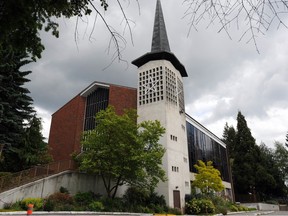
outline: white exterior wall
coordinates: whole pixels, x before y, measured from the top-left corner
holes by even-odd
[[[182,83],[182,78],[180,74],[169,61],[163,60],[158,60],[149,62],[139,68],[137,72],[149,71],[150,69],[162,66],[163,76],[162,80],[164,88],[164,99],[159,101],[139,105],[139,89],[140,85],[138,82],[137,111],[139,116],[138,123],[147,120],[159,120],[162,126],[166,128],[166,132],[160,140],[160,142],[166,150],[166,152],[163,158],[163,167],[166,172],[167,181],[158,185],[157,192],[165,196],[167,204],[171,207],[174,207],[173,190],[180,190],[180,195],[181,207],[184,207],[185,203],[185,194],[190,194],[190,180],[189,165],[188,152],[186,128],[186,122],[185,111],[181,113],[179,111],[179,104],[177,101],[177,105],[167,101],[166,98],[166,87],[165,66],[175,73],[176,79],[179,78]],[[177,140],[171,140],[171,135],[177,137]],[[176,168],[177,166],[178,171],[172,171],[172,166]],[[138,79],[140,82],[140,75]]]

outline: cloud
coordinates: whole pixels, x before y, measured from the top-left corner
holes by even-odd
[[[186,112],[221,138],[225,122],[236,126],[235,118],[239,109],[244,114],[250,128],[258,143],[262,141],[269,145],[273,145],[273,140],[281,140],[285,135],[288,129],[288,121],[285,120],[288,103],[287,87],[288,83],[288,67],[287,63],[288,55],[288,31],[283,29],[276,30],[272,29],[263,36],[257,39],[260,54],[257,53],[253,43],[246,44],[246,40],[238,42],[241,32],[235,28],[231,28],[232,41],[224,32],[217,33],[220,25],[216,24],[207,29],[205,24],[199,26],[198,31],[192,29],[189,34],[189,19],[184,17],[186,6],[171,0],[166,0],[162,5],[171,50],[186,67],[189,77],[184,79]],[[78,27],[75,31],[76,19],[67,20],[63,19],[56,20],[60,23],[60,39],[53,38],[49,33],[41,33],[41,37],[46,48],[41,59],[35,63],[30,64],[25,67],[33,72],[29,77],[32,81],[27,84],[36,107],[42,111],[38,114],[44,116],[46,132],[48,134],[49,123],[48,114],[52,114],[87,86],[95,80],[105,82],[136,87],[137,83],[137,68],[130,62],[151,50],[155,4],[149,1],[140,2],[140,15],[136,1],[130,1],[130,4],[125,1],[123,6],[129,19],[133,20],[131,24],[133,43],[130,37],[129,30],[123,21],[121,11],[111,4],[104,15],[110,25],[123,35],[126,41],[125,48],[121,53],[126,62],[111,61],[114,50],[112,46],[109,53],[107,53],[110,37],[109,33],[100,18],[98,17],[94,26],[94,18],[78,20]],[[75,41],[75,32],[78,33]]]

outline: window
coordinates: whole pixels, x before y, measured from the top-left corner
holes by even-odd
[[[109,93],[109,89],[103,88],[97,88],[96,90],[86,97],[86,109],[85,118],[84,129],[85,131],[89,130],[93,130],[95,127],[95,116],[99,111],[104,110],[108,107]]]
[[[195,172],[196,174],[196,170],[193,165],[196,164],[198,160],[203,160],[204,162],[208,161],[212,161],[214,167],[220,171],[222,179],[225,181],[230,182],[228,166],[228,162],[226,148],[206,134],[198,129],[188,122],[186,122],[186,128],[188,145],[188,149],[190,172]]]
[[[139,105],[141,105],[158,102],[158,101],[163,100],[163,91],[159,91],[163,89],[162,72],[162,67],[157,67],[149,70],[145,71],[139,73],[139,96]],[[146,95],[146,100],[144,100],[144,99]]]
[[[179,172],[179,167],[175,166],[172,166],[172,171],[175,172]]]

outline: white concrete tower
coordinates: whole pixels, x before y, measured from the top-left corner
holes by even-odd
[[[171,207],[183,208],[185,204],[185,194],[190,194],[190,178],[187,140],[185,110],[183,85],[183,81],[182,77],[188,77],[185,68],[170,50],[169,43],[166,31],[160,0],[157,0],[151,51],[131,62],[138,67],[138,89],[137,110],[139,117],[138,122],[149,120],[159,120],[164,128],[166,128],[166,132],[160,141],[166,150],[163,160],[163,165],[168,181],[159,184],[157,188],[157,192],[165,196],[167,204]]]

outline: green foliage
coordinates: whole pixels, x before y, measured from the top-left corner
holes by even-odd
[[[92,211],[103,211],[104,209],[104,204],[103,206],[102,202],[98,201],[94,201],[90,203],[88,207],[89,210]]]
[[[125,211],[126,207],[125,209],[126,205],[125,204],[121,198],[117,198],[117,197],[113,199],[108,197],[104,197],[99,200],[103,203],[104,207],[104,211],[111,212],[121,212]]]
[[[45,139],[42,134],[41,132],[42,130],[42,126],[41,119],[34,115],[29,121],[25,127],[24,129],[23,140],[23,145],[19,148],[14,150],[19,156],[20,160],[22,161],[23,167],[24,169],[29,168],[33,166],[42,164],[46,164],[52,161],[52,158],[48,151],[48,144],[43,140]]]
[[[69,193],[68,189],[62,186],[61,186],[59,190],[60,193],[64,193],[69,194]]]
[[[287,154],[281,154],[285,148],[284,146],[276,142],[275,146],[276,150],[269,149],[263,142],[260,146],[256,145],[255,139],[253,137],[245,119],[241,112],[238,112],[237,119],[237,131],[234,130],[233,126],[229,127],[227,123],[224,128],[223,136],[223,140],[227,145],[229,152],[232,168],[233,180],[236,198],[240,195],[254,194],[253,198],[257,198],[263,201],[270,199],[272,197],[285,197],[288,191],[285,185],[285,178],[282,171],[288,166],[285,162],[285,159],[287,162]],[[252,199],[247,196],[246,200]]]
[[[42,209],[43,205],[43,201],[45,201],[41,198],[26,198],[22,200],[21,203],[21,208],[25,210],[27,210],[28,206],[28,204],[32,204],[34,205],[33,208],[34,210],[38,210]]]
[[[186,204],[185,210],[186,214],[193,214],[214,213],[215,211],[215,207],[211,200],[207,199],[195,199],[195,198],[193,199],[187,203]]]
[[[54,210],[55,211],[70,211],[75,210],[75,205],[74,198],[70,195],[71,194],[58,192],[51,195],[47,198],[45,203],[44,206],[44,210],[50,211]]]
[[[230,207],[230,211],[235,212],[239,211],[238,207],[235,205],[231,205]]]
[[[82,192],[84,193],[78,192],[74,197],[75,202],[79,205],[82,206],[86,206],[90,204],[97,196],[92,192]]]
[[[137,117],[136,110],[126,110],[122,116],[117,115],[113,107],[109,106],[105,111],[100,111],[96,116],[96,129],[84,133],[82,142],[82,147],[90,150],[84,151],[80,158],[80,169],[87,172],[101,174],[108,197],[114,198],[119,186],[127,183],[133,186],[137,186],[150,189],[155,187],[160,180],[165,181],[165,172],[162,168],[162,160],[165,150],[158,142],[160,137],[166,130],[161,126],[159,121],[146,121],[136,125]]]
[[[47,212],[52,211],[55,209],[55,202],[54,201],[50,199],[46,199],[45,201],[44,199],[43,210],[45,211],[49,211]]]
[[[49,196],[48,199],[49,200],[50,200],[56,203],[72,204],[74,203],[74,200],[72,196],[66,193],[62,193],[58,192],[59,193],[55,193]]]
[[[82,0],[78,1],[72,0],[71,1],[61,0],[57,1],[45,0],[38,1],[38,0],[25,1],[17,0],[6,1],[0,9],[1,15],[0,30],[1,28],[0,43],[0,50],[4,43],[9,44],[9,49],[18,52],[30,54],[35,61],[35,57],[41,58],[41,52],[44,50],[39,33],[43,29],[46,31],[50,31],[55,37],[59,37],[58,27],[58,23],[55,22],[50,18],[55,17],[57,18],[62,17],[70,18],[68,17],[87,15],[91,13],[91,9],[88,8],[89,2],[88,0]],[[106,4],[102,6],[107,7]]]
[[[32,72],[28,71],[22,72],[19,68],[30,62],[26,60],[23,60],[26,56],[22,54],[11,53],[7,53],[5,49],[0,47],[0,122],[0,144],[3,145],[3,150],[1,147],[0,160],[0,171],[18,171],[23,169],[23,164],[20,158],[20,154],[16,150],[23,147],[23,137],[25,132],[24,130],[25,126],[24,122],[29,121],[34,113],[32,106],[32,98],[28,95],[30,91],[22,86],[30,80],[25,77]],[[14,165],[18,163],[18,167]]]
[[[224,186],[222,182],[221,177],[220,171],[214,168],[212,164],[213,164],[212,161],[208,161],[205,165],[204,161],[198,160],[198,164],[194,165],[194,166],[197,170],[197,175],[196,173],[195,179],[192,184],[193,187],[196,187],[200,189],[202,194],[210,194],[216,192],[222,191],[224,188]]]

